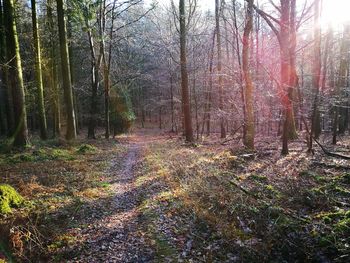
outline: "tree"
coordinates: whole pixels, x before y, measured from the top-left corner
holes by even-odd
[[[332,143],[335,144],[337,143],[337,135],[340,130],[340,125],[339,127],[340,122],[339,117],[342,109],[345,108],[342,104],[343,102],[341,99],[342,92],[347,84],[347,76],[349,65],[349,56],[348,56],[350,48],[350,42],[349,38],[350,30],[350,24],[346,24],[343,33],[343,38],[341,43],[340,52],[340,59],[339,66],[336,83],[335,92],[335,97],[336,99],[333,111],[334,111],[333,126],[333,138]]]
[[[6,29],[6,42],[7,50],[6,50],[9,69],[8,70],[8,84],[10,85],[12,93],[13,106],[15,129],[13,135],[13,145],[19,147],[26,146],[28,142],[27,117],[25,105],[25,96],[22,72],[22,68],[21,61],[17,31],[15,20],[15,13],[14,4],[13,0],[4,0],[5,27]]]
[[[280,95],[283,108],[283,116],[282,149],[281,153],[285,155],[289,153],[288,146],[288,140],[297,138],[294,115],[293,101],[295,94],[295,88],[298,84],[298,77],[296,71],[296,31],[297,27],[296,14],[296,0],[280,0],[280,6],[276,6],[272,1],[273,5],[280,15],[279,19],[277,19],[255,6],[254,7],[258,13],[267,23],[276,36],[280,47],[280,83],[278,83],[280,90]],[[280,27],[275,27],[275,24]]]
[[[66,118],[67,122],[66,139],[71,140],[76,138],[76,128],[75,117],[71,79],[68,50],[67,39],[67,35],[65,17],[64,13],[63,0],[56,0],[57,6],[57,14],[58,24],[59,38],[60,50],[61,62],[62,80],[62,84],[64,93],[66,110]]]
[[[248,0],[246,15],[246,19],[243,37],[242,62],[242,68],[244,77],[245,85],[245,105],[246,113],[244,123],[245,123],[244,127],[245,131],[244,144],[248,149],[254,149],[254,136],[255,132],[254,121],[254,104],[253,97],[254,87],[252,81],[249,67],[250,35],[252,30],[253,24],[253,4],[254,0]]]
[[[194,138],[193,137],[192,121],[189,95],[188,78],[187,65],[186,36],[187,28],[186,23],[185,0],[179,0],[179,12],[180,18],[179,16],[180,24],[180,55],[181,77],[182,99],[184,119],[185,132],[186,142],[193,142]]]
[[[314,36],[313,59],[313,70],[312,81],[314,101],[313,102],[311,118],[311,127],[309,143],[309,147],[308,151],[312,152],[313,137],[318,138],[319,137],[321,128],[320,125],[319,101],[320,78],[321,72],[321,29],[319,24],[320,16],[320,0],[315,0],[314,7]]]
[[[36,11],[36,0],[31,0],[32,18],[33,38],[34,42],[35,56],[35,70],[37,90],[37,104],[39,117],[40,127],[40,136],[43,140],[47,139],[47,128],[45,108],[44,103],[43,80],[42,76],[41,59],[41,52],[39,35],[38,31],[38,27]]]
[[[57,64],[56,60],[57,56],[56,47],[57,49],[56,38],[54,21],[53,12],[53,0],[47,0],[47,23],[49,31],[49,41],[48,46],[49,50],[48,59],[48,73],[49,77],[48,82],[52,95],[52,109],[51,107],[52,115],[52,122],[53,122],[52,126],[53,136],[55,137],[56,135],[60,136],[61,124],[60,100],[60,93],[58,88],[57,71]]]
[[[219,107],[220,113],[222,116],[223,106],[223,94],[222,65],[222,58],[221,41],[220,20],[220,7],[219,0],[215,0],[215,14],[217,45],[217,55],[218,59],[217,66],[217,70],[219,77],[218,81],[219,91]],[[223,117],[221,117],[220,120],[220,130],[221,138],[226,138],[225,122]]]

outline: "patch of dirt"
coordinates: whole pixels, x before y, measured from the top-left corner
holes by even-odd
[[[148,191],[147,187],[137,187],[135,183],[137,176],[136,170],[140,164],[140,160],[143,154],[144,149],[148,142],[155,139],[151,137],[144,138],[139,135],[134,135],[120,139],[120,142],[126,145],[128,149],[126,154],[121,159],[117,157],[112,160],[108,169],[109,176],[113,175],[114,180],[111,185],[111,189],[114,195],[108,207],[101,207],[96,210],[107,210],[112,214],[95,221],[87,220],[87,226],[78,234],[83,242],[78,249],[79,251],[70,250],[71,253],[79,255],[71,259],[70,262],[148,262],[152,261],[154,251],[143,232],[142,223],[142,219],[139,207],[143,200],[144,196],[148,195]]]

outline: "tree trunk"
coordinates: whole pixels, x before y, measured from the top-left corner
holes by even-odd
[[[175,126],[174,109],[174,96],[173,87],[174,89],[173,84],[173,77],[171,73],[170,74],[170,88],[171,104],[171,132],[174,132],[175,130]]]
[[[76,128],[75,117],[71,79],[68,50],[67,39],[67,35],[65,19],[64,14],[63,0],[56,0],[57,4],[57,8],[58,28],[59,32],[60,52],[61,57],[62,83],[65,100],[67,125],[66,136],[66,140],[71,140],[76,138]]]
[[[313,136],[318,139],[320,132],[320,118],[318,102],[319,100],[319,89],[321,69],[321,29],[319,24],[320,12],[320,1],[316,0],[314,4],[314,36],[313,59],[313,73],[312,77],[313,93],[314,98],[313,105],[311,120],[311,127],[309,143],[308,151],[311,152],[313,145]]]
[[[0,68],[0,76],[1,80],[0,93],[0,118],[1,134],[7,135],[9,131],[10,127],[8,127],[9,120],[8,119],[9,117],[7,111],[8,106],[7,85],[8,87],[7,80],[7,70],[5,66],[6,60],[5,56],[6,56],[5,40],[4,31],[4,23],[3,6],[1,0],[0,3]]]
[[[254,138],[255,134],[254,119],[254,105],[253,96],[254,88],[251,77],[249,66],[249,52],[250,48],[249,44],[249,40],[252,29],[253,23],[253,0],[248,0],[248,3],[246,15],[246,22],[244,30],[243,39],[242,62],[242,66],[245,83],[245,107],[246,111],[245,126],[245,133],[244,144],[248,149],[253,150],[254,148]]]
[[[88,29],[87,33],[88,35],[90,49],[91,59],[91,87],[90,108],[90,113],[88,129],[88,138],[92,139],[96,139],[95,131],[97,119],[97,94],[99,86],[99,71],[98,73],[99,64],[98,60],[101,60],[96,58],[96,56],[94,48],[94,42],[92,34],[91,29]]]
[[[342,105],[342,101],[340,100],[340,96],[342,93],[342,89],[344,89],[347,83],[347,75],[349,64],[349,60],[348,55],[350,47],[350,41],[348,37],[350,33],[350,26],[348,25],[347,25],[344,30],[343,35],[343,39],[341,45],[340,54],[340,58],[339,71],[336,86],[335,94],[337,101],[335,102],[334,109],[333,135],[333,144],[337,144],[337,136],[338,132],[339,120],[340,109]]]
[[[7,59],[9,67],[8,74],[9,72],[9,80],[8,85],[12,88],[12,92],[15,128],[13,136],[13,145],[18,147],[27,146],[28,142],[27,118],[25,104],[25,96],[22,72],[21,60],[16,26],[14,17],[15,17],[14,3],[13,0],[4,0],[4,9],[5,19],[7,55]]]
[[[217,67],[217,72],[219,76],[218,81],[219,96],[219,100],[220,120],[220,134],[221,138],[226,138],[225,121],[223,116],[223,89],[222,68],[222,56],[221,41],[220,20],[220,5],[219,0],[215,0],[215,15],[216,27],[217,47],[217,54],[218,58]]]
[[[32,18],[33,37],[35,54],[35,70],[37,90],[37,104],[38,110],[40,131],[40,135],[41,139],[46,140],[47,138],[47,128],[45,108],[44,102],[43,81],[42,77],[41,58],[41,53],[40,40],[38,31],[38,27],[36,11],[36,0],[31,0]]]
[[[281,10],[280,33],[280,45],[281,67],[281,87],[283,111],[284,121],[283,121],[282,144],[282,154],[286,155],[289,152],[288,147],[288,140],[296,138],[296,131],[295,127],[293,101],[294,90],[297,80],[296,72],[295,67],[295,54],[290,52],[294,52],[295,40],[295,35],[291,36],[291,27],[296,26],[291,24],[290,18],[293,17],[293,13],[291,17],[291,1],[289,0],[287,1],[281,1]]]
[[[234,41],[233,41],[236,46],[235,50],[236,50],[237,59],[240,70],[242,67],[241,56],[240,52],[239,37],[239,31],[238,27],[236,10],[237,6],[236,0],[232,0],[233,7],[234,23],[234,27],[235,31],[234,36]],[[242,124],[243,130],[243,141],[245,141],[246,133],[245,124],[246,116],[245,97],[243,83],[243,75],[241,69],[239,72],[239,82],[241,99],[243,111],[243,126]]]
[[[60,108],[60,95],[58,87],[57,72],[57,66],[56,62],[57,58],[57,54],[56,50],[57,48],[56,41],[56,36],[54,33],[54,28],[53,9],[52,4],[53,6],[53,0],[48,0],[47,5],[47,12],[48,26],[50,35],[49,52],[49,59],[48,64],[50,78],[49,81],[50,89],[52,93],[52,115],[53,125],[52,129],[53,133],[53,137],[60,136],[61,125]]]
[[[185,132],[186,142],[193,142],[194,138],[193,137],[192,121],[189,94],[188,75],[187,68],[186,35],[187,35],[186,22],[185,5],[184,0],[179,0],[180,25],[180,53],[181,75],[182,98]]]
[[[67,39],[68,49],[69,65],[71,82],[73,101],[75,117],[76,134],[79,134],[80,125],[79,121],[78,100],[75,88],[75,76],[74,71],[73,56],[74,50],[73,52],[73,47],[71,39],[72,39],[72,32],[71,17],[69,14],[67,17],[68,22],[67,25],[68,26],[67,31]]]

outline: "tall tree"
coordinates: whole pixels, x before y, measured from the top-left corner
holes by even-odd
[[[254,149],[254,136],[255,131],[254,122],[254,105],[253,96],[254,88],[250,72],[249,63],[250,39],[250,35],[252,30],[253,24],[253,4],[254,0],[246,0],[248,1],[247,5],[246,18],[245,26],[243,36],[242,64],[242,66],[245,84],[245,103],[246,115],[244,128],[245,130],[244,145],[249,149]]]
[[[22,68],[21,61],[19,45],[15,20],[15,15],[14,0],[4,0],[5,27],[6,29],[6,42],[7,50],[6,50],[9,69],[8,70],[8,83],[11,87],[12,91],[13,105],[15,128],[13,136],[13,145],[21,147],[27,145],[28,143],[27,117],[25,105],[25,96],[22,72]]]
[[[52,128],[53,132],[53,136],[60,135],[61,125],[60,99],[60,93],[58,88],[57,69],[57,64],[56,60],[57,56],[56,47],[57,49],[54,19],[53,12],[53,6],[54,0],[47,0],[47,22],[49,30],[49,56],[48,63],[49,77],[50,75],[49,81],[50,89],[52,93],[52,117],[53,123]]]
[[[220,114],[222,115],[223,113],[223,93],[222,64],[222,55],[221,40],[220,19],[220,11],[221,9],[219,0],[215,0],[215,19],[216,27],[217,47],[217,55],[218,59],[217,66],[218,79],[219,97],[219,106]],[[220,132],[221,138],[225,138],[226,136],[225,124],[224,117],[222,116],[220,118]]]
[[[2,1],[0,1],[0,76],[1,80],[0,93],[0,133],[3,134],[7,134],[8,130],[8,123],[7,118],[8,118],[6,109],[8,105],[7,98],[6,71],[6,67],[4,66],[6,62],[5,53],[6,55],[5,48],[5,44],[4,27],[3,23],[4,21],[3,8]]]
[[[335,91],[335,95],[336,99],[333,111],[334,111],[333,128],[333,141],[332,139],[333,144],[337,144],[337,135],[340,129],[339,124],[339,117],[342,108],[347,108],[342,104],[345,103],[341,99],[342,92],[347,84],[347,76],[349,65],[349,59],[350,41],[349,37],[350,31],[350,24],[346,24],[343,33],[343,38],[341,43],[340,52],[340,59],[339,66],[336,83]]]
[[[311,118],[311,129],[309,143],[309,151],[312,151],[313,137],[318,138],[320,134],[321,127],[320,126],[319,101],[320,78],[321,72],[321,30],[319,22],[320,18],[320,0],[315,0],[314,5],[314,35],[313,58],[313,69],[312,80],[314,101],[313,102]]]
[[[283,123],[282,146],[282,154],[288,154],[288,141],[297,137],[295,124],[293,102],[295,94],[295,88],[298,84],[298,77],[296,71],[296,30],[297,26],[296,15],[296,0],[280,0],[280,6],[276,6],[271,0],[271,2],[280,14],[279,19],[275,18],[256,7],[255,8],[257,11],[267,23],[276,36],[280,47],[280,68],[281,79],[279,84],[281,100],[283,107],[283,116],[284,118]]]
[[[63,0],[56,0],[57,6],[57,13],[58,25],[60,48],[61,62],[62,80],[62,84],[64,93],[66,110],[66,118],[67,122],[66,139],[71,140],[76,138],[76,128],[74,106],[73,99],[73,95],[71,82],[71,78],[69,62],[69,57],[67,41],[67,34],[65,18]]]
[[[43,81],[42,75],[41,60],[41,53],[40,40],[38,31],[38,27],[36,7],[36,0],[31,0],[32,18],[33,37],[35,54],[35,68],[37,95],[37,103],[38,111],[40,126],[40,135],[41,139],[47,139],[47,128],[45,108],[44,102]]]
[[[189,93],[188,75],[187,66],[187,53],[186,49],[187,27],[186,23],[185,0],[179,0],[179,10],[180,18],[179,16],[180,24],[180,55],[181,77],[182,99],[184,119],[185,133],[186,141],[190,142],[194,141],[193,134],[191,111]]]

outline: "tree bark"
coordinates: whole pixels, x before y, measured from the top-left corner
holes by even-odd
[[[64,93],[66,110],[66,118],[67,122],[66,139],[71,140],[76,138],[76,130],[75,115],[73,99],[73,94],[72,90],[70,69],[69,62],[69,58],[67,40],[67,35],[65,19],[64,13],[63,0],[56,0],[57,4],[57,11],[58,25],[60,48],[61,61],[62,79],[62,84]]]
[[[313,70],[312,68],[313,73],[312,77],[313,93],[314,98],[311,119],[311,127],[309,143],[308,151],[311,152],[313,145],[313,135],[317,140],[320,133],[320,129],[319,106],[319,95],[321,68],[321,29],[319,24],[320,12],[320,1],[316,0],[314,3],[314,36],[313,59]]]
[[[185,136],[187,142],[194,142],[193,133],[192,122],[190,102],[189,95],[188,74],[187,70],[187,66],[186,37],[187,31],[186,24],[186,20],[185,5],[184,0],[179,0],[180,25],[180,53],[181,75],[182,99],[184,119]]]
[[[88,29],[87,33],[88,35],[90,50],[91,58],[91,87],[90,108],[90,113],[88,129],[88,138],[92,139],[96,139],[95,131],[97,119],[97,94],[99,86],[99,73],[98,69],[100,63],[97,61],[101,61],[96,56],[94,48],[94,40],[92,34],[91,29]]]
[[[246,111],[245,126],[244,125],[245,133],[244,144],[248,149],[253,150],[254,148],[254,138],[255,134],[254,117],[254,105],[253,96],[254,88],[251,77],[249,66],[249,53],[250,49],[249,40],[253,25],[253,4],[254,0],[248,0],[246,15],[246,20],[243,37],[242,63],[242,68],[244,77],[245,85],[245,107]]]
[[[48,0],[47,5],[47,14],[48,26],[50,35],[49,44],[49,59],[48,64],[50,78],[49,81],[50,89],[52,93],[52,115],[53,125],[52,129],[53,133],[53,137],[60,136],[61,129],[60,96],[58,87],[57,66],[56,62],[57,58],[57,54],[56,49],[57,47],[55,39],[56,37],[54,30],[53,7],[53,0]]]
[[[340,96],[347,83],[347,75],[349,64],[349,60],[348,55],[350,47],[350,41],[348,37],[350,33],[350,27],[348,24],[344,29],[343,35],[343,39],[341,45],[340,54],[340,58],[339,71],[336,85],[335,90],[335,94],[337,101],[335,102],[334,109],[333,132],[333,144],[337,144],[337,135],[339,131],[338,129],[339,123],[339,116],[341,104]]]
[[[223,116],[223,89],[222,68],[222,57],[221,40],[220,19],[220,5],[219,0],[215,0],[215,15],[216,27],[217,47],[217,54],[218,58],[217,66],[218,82],[219,96],[219,100],[220,120],[220,134],[221,138],[225,138],[226,136],[225,124],[225,120]]]
[[[16,24],[14,19],[15,15],[14,3],[13,0],[4,0],[4,13],[6,17],[5,20],[6,29],[7,59],[9,67],[8,74],[9,72],[9,81],[8,83],[12,90],[13,107],[15,128],[13,136],[13,145],[19,147],[27,146],[28,142],[27,117],[25,105],[25,96],[22,72],[22,69],[20,53]]]
[[[38,26],[36,10],[36,0],[31,0],[32,18],[33,37],[35,54],[35,71],[37,90],[37,103],[39,119],[40,129],[40,135],[41,139],[46,140],[47,138],[47,128],[44,98],[43,83],[41,63],[41,53],[40,40],[38,30]]]

